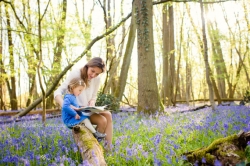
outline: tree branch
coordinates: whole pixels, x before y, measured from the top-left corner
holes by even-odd
[[[53,84],[52,82],[52,86],[48,88],[48,90],[45,95],[47,97],[51,94],[58,84],[63,76],[67,73],[67,71],[71,69],[73,65],[81,59],[91,48],[97,41],[105,37],[114,31],[122,24],[131,16],[131,13],[126,16],[128,17],[123,18],[117,25],[107,31],[103,34],[93,39],[85,49],[81,55],[77,58],[70,64],[55,78]],[[32,104],[16,115],[13,117],[15,118],[23,116],[27,114],[28,113],[39,104],[41,103],[42,99],[42,97],[37,98]]]

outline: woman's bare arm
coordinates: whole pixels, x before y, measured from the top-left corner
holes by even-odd
[[[61,95],[57,95],[55,98],[55,100],[62,108],[63,103],[63,99]]]

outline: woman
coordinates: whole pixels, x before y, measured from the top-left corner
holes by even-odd
[[[101,81],[99,75],[105,71],[105,65],[102,59],[98,57],[94,57],[83,67],[81,69],[77,69],[70,72],[63,83],[58,88],[54,93],[54,97],[56,102],[62,107],[63,103],[63,97],[62,97],[67,91],[68,86],[70,81],[74,78],[80,78],[84,81],[86,85],[86,89],[83,91],[81,93],[77,98],[77,103],[78,101],[79,106],[95,106],[96,99],[97,97],[97,93],[99,89]],[[112,142],[113,131],[112,116],[110,112],[109,111],[105,111],[98,114],[96,113],[84,113],[84,115],[89,116],[90,116],[90,119],[91,123],[97,125],[97,130],[102,133],[106,133],[107,135],[105,139],[106,139],[108,146],[108,148],[111,148]]]

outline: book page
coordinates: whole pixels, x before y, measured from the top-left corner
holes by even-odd
[[[90,111],[93,112],[101,112],[105,110],[106,105],[104,106],[99,106],[87,107],[83,107],[79,110],[81,111],[86,112]]]

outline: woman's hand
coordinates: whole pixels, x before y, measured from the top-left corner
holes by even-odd
[[[96,100],[92,99],[88,102],[88,106],[95,106],[95,101]]]
[[[77,113],[75,117],[76,120],[80,119],[80,117]]]

